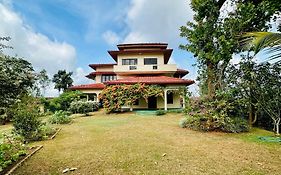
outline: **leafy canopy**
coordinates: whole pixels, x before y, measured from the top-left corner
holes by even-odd
[[[55,89],[58,89],[59,93],[62,89],[64,91],[68,89],[71,85],[72,87],[73,79],[71,77],[73,73],[74,72],[68,72],[67,74],[66,70],[59,70],[57,74],[54,75],[52,80],[55,84]]]

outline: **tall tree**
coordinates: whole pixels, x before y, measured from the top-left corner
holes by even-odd
[[[29,91],[33,88],[35,79],[34,78],[34,74],[32,64],[27,61],[20,58],[18,58],[2,55],[0,53],[0,121],[5,122],[6,118],[5,116],[7,112],[7,109],[13,105],[16,101],[20,99],[23,94],[29,93]]]
[[[50,84],[51,80],[49,78],[47,74],[47,71],[44,69],[40,71],[38,75],[37,73],[37,80],[42,91],[42,94],[44,97],[46,89]]]
[[[222,82],[225,70],[229,62],[232,58],[233,53],[239,53],[243,50],[239,47],[237,35],[243,32],[254,31],[260,31],[267,30],[269,26],[267,24],[270,20],[273,14],[281,10],[280,4],[278,1],[266,0],[201,0],[192,0],[191,3],[192,8],[195,13],[194,18],[194,22],[190,22],[180,28],[180,36],[185,38],[188,40],[187,44],[181,45],[179,48],[192,52],[197,59],[201,70],[203,69],[206,74],[206,83],[209,97],[213,97],[215,93],[215,90],[222,88],[223,86]],[[231,3],[234,8],[232,12],[227,12],[223,10],[223,7],[226,2]]]
[[[52,80],[55,84],[55,88],[56,90],[57,88],[60,93],[62,89],[64,91],[66,90],[71,86],[72,86],[73,81],[71,77],[73,73],[74,72],[68,72],[67,74],[66,70],[59,70],[57,74],[54,75]]]

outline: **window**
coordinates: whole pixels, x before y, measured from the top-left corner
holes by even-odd
[[[93,94],[88,94],[88,100],[93,101],[97,101],[97,94],[95,93]]]
[[[101,82],[109,81],[114,80],[118,79],[117,78],[116,75],[102,75],[101,78]]]
[[[122,59],[122,65],[137,65],[137,59],[135,58],[133,59]]]
[[[157,65],[157,58],[144,58],[144,65]]]
[[[167,104],[173,104],[173,93],[171,92],[167,94]]]

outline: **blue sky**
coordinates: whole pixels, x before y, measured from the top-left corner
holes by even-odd
[[[116,44],[121,43],[148,42],[165,42],[169,43],[169,47],[175,49],[170,62],[177,63],[179,68],[189,69],[190,73],[186,78],[195,79],[196,75],[196,67],[191,66],[196,62],[191,53],[178,49],[179,44],[186,43],[185,39],[179,37],[179,27],[192,19],[193,13],[187,0],[168,0],[164,1],[160,0],[102,0],[26,0],[22,1],[18,0],[0,0],[0,21],[3,25],[0,29],[0,36],[11,36],[12,40],[9,44],[13,46],[13,50],[5,51],[11,55],[17,55],[25,58],[32,63],[36,70],[46,69],[51,76],[60,69],[66,69],[74,72],[74,77],[75,84],[91,83],[91,81],[83,77],[92,70],[87,65],[93,63],[109,63],[113,61],[106,50],[116,49]],[[48,95],[54,95],[57,91],[51,90]]]

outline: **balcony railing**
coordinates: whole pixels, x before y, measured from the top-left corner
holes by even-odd
[[[119,73],[127,73],[131,74],[135,73],[144,72],[142,73],[149,72],[155,72],[159,71],[164,72],[172,72],[177,70],[177,68],[176,64],[166,64],[162,65],[115,65],[114,68],[114,72]]]

